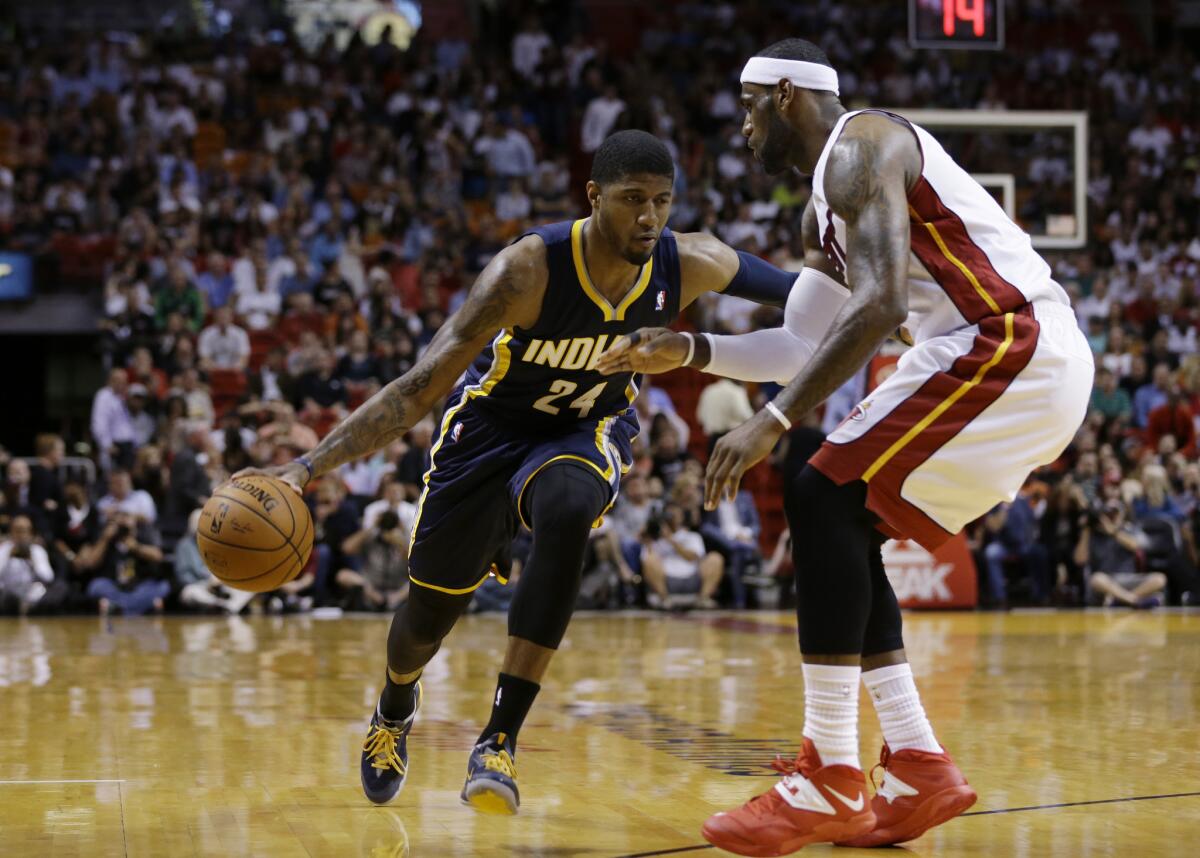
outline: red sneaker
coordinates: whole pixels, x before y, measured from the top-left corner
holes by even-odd
[[[715,814],[702,826],[702,834],[707,841],[720,848],[743,856],[779,856],[789,854],[811,843],[841,841],[868,833],[875,828],[875,815],[866,799],[865,778],[861,769],[843,765],[822,766],[818,753],[810,740],[806,738],[795,762],[776,757],[773,767],[785,775],[772,789],[752,799],[736,810]]]
[[[947,752],[937,753],[905,748],[892,754],[885,743],[881,752],[879,765],[872,769],[872,778],[876,769],[882,767],[884,774],[871,805],[877,819],[874,830],[855,838],[837,841],[839,846],[870,847],[895,844],[915,839],[931,828],[947,821],[964,812],[975,803],[977,796]]]

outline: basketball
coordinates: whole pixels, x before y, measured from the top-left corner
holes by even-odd
[[[313,545],[314,529],[310,513],[302,498],[287,484],[272,477],[256,475],[232,480],[219,487],[203,508],[196,537],[202,558],[210,571],[225,584],[233,588],[254,592],[271,591],[295,579],[306,564]]]

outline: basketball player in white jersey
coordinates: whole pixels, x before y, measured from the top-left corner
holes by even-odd
[[[851,412],[799,474],[787,475],[785,507],[793,538],[805,696],[804,744],[795,761],[775,763],[784,776],[770,791],[706,821],[702,833],[713,844],[741,855],[784,855],[816,841],[870,847],[911,840],[968,809],[977,797],[931,730],[904,654],[899,607],[882,567],[881,546],[886,537],[909,537],[931,550],[999,502],[1012,499],[1030,471],[1059,457],[1085,416],[1093,378],[1093,359],[1064,293],[1026,235],[928,133],[896,115],[872,110],[847,112],[838,99],[837,75],[821,49],[801,39],[779,41],[748,61],[741,76],[747,143],[769,174],[792,168],[813,176],[813,192],[802,222],[806,266],[790,293],[783,328],[732,337],[683,335],[660,329],[640,330],[604,357],[601,370],[659,372],[685,364],[742,380],[787,382],[786,389],[753,418],[721,439],[708,464],[705,501],[709,509],[735,492],[743,474],[772,450],[782,433],[846,381],[893,334],[911,344],[894,373]],[[881,755],[882,781],[870,802],[858,753],[857,714],[860,677],[877,710],[885,742]]]

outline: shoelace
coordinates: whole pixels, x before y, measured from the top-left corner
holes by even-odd
[[[508,751],[502,748],[497,752],[487,751],[483,753],[482,764],[486,769],[503,774],[515,780],[516,776],[515,763]]]
[[[772,768],[784,776],[783,781],[789,789],[796,787],[796,780],[807,780],[800,754],[794,758],[785,758],[778,754],[771,764]]]
[[[890,750],[886,744],[882,746],[879,762],[870,770],[869,777],[870,782],[877,792],[880,789],[881,783],[876,781],[876,772],[882,768],[886,777],[887,764],[890,758]]]
[[[801,763],[799,755],[794,758],[785,758],[778,754],[770,764],[771,768],[783,775],[783,782],[788,789],[795,787],[794,778],[804,779]],[[759,817],[773,815],[775,807],[775,802],[778,798],[777,790],[774,787],[748,801],[745,806],[746,810]]]
[[[772,769],[786,776],[789,776],[800,772],[799,758],[794,758],[786,759],[781,755],[777,755],[770,765]]]
[[[373,757],[372,766],[380,770],[394,769],[399,775],[403,776],[405,772],[405,765],[399,756],[396,747],[397,741],[402,733],[401,728],[389,728],[374,722],[372,729],[363,745],[363,751]]]

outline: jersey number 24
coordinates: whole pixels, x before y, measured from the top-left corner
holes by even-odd
[[[563,379],[557,379],[551,385],[549,394],[538,399],[532,406],[536,409],[555,416],[560,413],[561,407],[553,402],[574,393],[578,387],[576,383]],[[596,385],[572,401],[568,406],[579,411],[579,419],[586,418],[608,382],[604,382]]]

